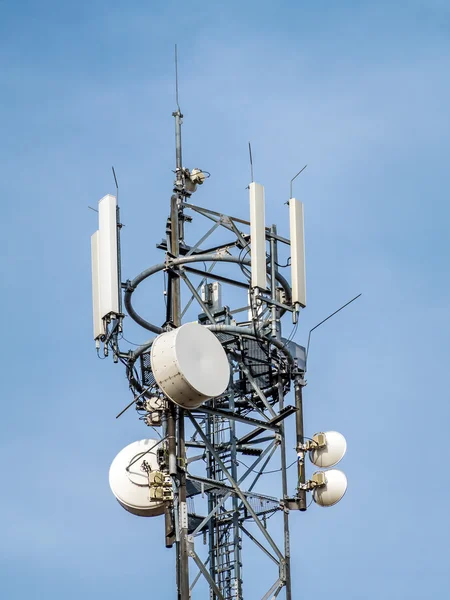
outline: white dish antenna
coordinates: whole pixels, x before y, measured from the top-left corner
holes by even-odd
[[[338,463],[345,455],[347,448],[347,444],[345,438],[341,433],[334,431],[330,431],[323,433],[313,435],[313,440],[315,440],[321,436],[325,436],[324,445],[310,450],[309,456],[312,463],[318,467],[327,468],[332,467]]]
[[[178,328],[161,334],[154,341],[151,348],[151,365],[153,374],[158,385],[165,395],[174,402],[184,408],[189,409],[197,408],[207,400],[221,395],[228,387],[230,376],[230,368],[226,353],[216,336],[207,328],[197,323],[186,323]]]
[[[314,502],[324,507],[333,506],[342,499],[346,492],[347,488],[347,479],[345,474],[341,470],[333,469],[324,472],[326,483],[315,488],[314,488],[312,493]]]
[[[109,473],[109,484],[114,495],[123,508],[135,515],[148,517],[160,515],[164,512],[164,501],[150,499],[149,477],[148,473],[143,467],[144,460],[152,471],[158,471],[158,464],[156,452],[160,442],[150,439],[145,439],[131,444],[122,449],[112,462]]]
[[[253,288],[257,287],[263,290],[267,289],[266,264],[266,247],[265,224],[265,210],[264,187],[260,184],[253,182],[249,184],[250,207],[250,225],[251,247],[251,283]]]
[[[292,304],[299,305],[303,308],[306,306],[306,278],[305,255],[304,232],[304,212],[303,203],[293,197],[289,201],[290,227],[291,259]]]

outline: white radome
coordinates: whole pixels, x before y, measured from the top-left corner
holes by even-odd
[[[309,454],[311,462],[318,467],[327,468],[332,467],[340,461],[346,453],[347,445],[345,438],[341,433],[334,431],[328,431],[324,433],[326,440],[326,446],[312,449]]]
[[[198,407],[207,400],[219,396],[227,389],[230,377],[230,368],[226,353],[217,337],[206,327],[194,322],[185,324],[171,331],[160,334],[154,341],[151,348],[151,365],[153,374],[158,385],[165,395],[177,404],[186,409],[193,409]]]
[[[312,492],[314,501],[321,506],[326,507],[333,506],[342,499],[346,492],[347,488],[347,479],[345,474],[341,471],[336,469],[325,471],[326,483],[325,485],[316,487]]]
[[[109,484],[114,495],[123,508],[135,515],[147,517],[161,515],[164,511],[164,502],[159,500],[149,500],[148,474],[140,468],[144,460],[150,465],[152,471],[158,470],[158,465],[156,453],[160,442],[150,439],[145,439],[130,444],[121,450],[112,462],[109,473]]]

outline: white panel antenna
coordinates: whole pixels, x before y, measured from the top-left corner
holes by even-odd
[[[305,257],[304,232],[304,214],[303,203],[293,197],[289,201],[290,225],[291,261],[292,304],[299,305],[303,308],[306,306],[306,280]]]
[[[100,289],[99,266],[99,231],[96,231],[91,237],[91,254],[92,276],[92,290],[93,312],[93,330],[94,340],[96,340],[100,337],[105,334],[105,329],[100,310]]]
[[[258,183],[252,182],[249,187],[250,193],[250,213],[251,255],[251,264],[252,286],[253,288],[257,287],[263,290],[267,289],[266,266],[266,248],[265,225],[265,213],[264,186]]]
[[[100,292],[100,312],[101,318],[107,317],[112,313],[116,315],[119,313],[119,292],[118,269],[117,240],[117,201],[115,196],[108,194],[99,201],[99,270]]]

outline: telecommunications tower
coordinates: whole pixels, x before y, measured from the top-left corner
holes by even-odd
[[[249,220],[213,211],[190,200],[210,175],[205,171],[183,165],[181,137],[182,116],[178,103],[175,113],[176,169],[164,239],[156,245],[162,252],[161,262],[142,271],[134,279],[122,281],[120,253],[120,218],[117,195],[106,195],[98,202],[99,228],[91,239],[94,335],[98,353],[124,364],[132,398],[125,410],[134,407],[144,425],[157,431],[157,437],[144,434],[119,452],[110,467],[109,480],[113,494],[124,509],[137,516],[165,518],[165,545],[176,553],[176,583],[178,600],[292,599],[289,526],[290,511],[306,511],[309,491],[317,505],[330,506],[342,499],[348,483],[343,472],[336,469],[315,472],[308,480],[305,471],[306,455],[316,467],[331,468],[345,455],[346,441],[339,432],[320,432],[308,438],[304,435],[302,393],[305,385],[306,349],[282,334],[282,323],[296,324],[306,303],[303,202],[289,198],[290,240],[278,235],[276,225],[266,226],[264,186],[252,180],[249,185]],[[154,324],[152,316],[139,314],[133,304],[139,285],[150,277],[164,279],[165,321]],[[143,343],[133,350],[122,349],[125,313],[146,332]],[[261,580],[269,582],[260,595],[243,581],[247,567],[257,555]],[[195,240],[188,234],[192,219],[210,224]],[[287,468],[296,465],[296,486],[289,490]]]

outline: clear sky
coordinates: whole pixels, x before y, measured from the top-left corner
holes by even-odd
[[[125,279],[161,260],[154,244],[163,236],[174,167],[173,118],[174,102],[173,45],[179,43],[185,165],[205,168],[213,174],[196,196],[196,203],[247,218],[248,140],[252,142],[256,180],[266,185],[267,221],[287,233],[286,201],[291,177],[307,162],[308,167],[295,184],[295,195],[304,201],[306,214],[308,303],[295,339],[304,345],[310,328],[357,293],[364,293],[358,301],[313,334],[305,404],[306,433],[335,428],[347,436],[349,450],[342,464],[350,483],[344,501],[330,510],[314,506],[305,514],[291,514],[294,599],[317,593],[337,599],[423,599],[446,596],[449,586],[449,528],[450,484],[447,479],[449,417],[449,297],[450,3],[440,0],[273,2],[123,2],[99,0],[72,2],[0,2],[0,180],[2,215],[2,363],[1,394],[0,597],[6,600],[74,599],[175,598],[174,553],[163,548],[163,519],[138,519],[121,510],[110,492],[107,479],[110,461],[122,447],[148,433],[131,411],[117,422],[114,416],[130,399],[122,367],[97,360],[91,334],[90,236],[97,227],[96,215],[86,207],[114,189],[110,166],[115,165],[121,188]],[[160,310],[162,297],[151,290],[139,300],[148,317]],[[251,568],[243,574],[247,600],[258,575]],[[139,342],[148,337],[126,322],[128,338]]]

